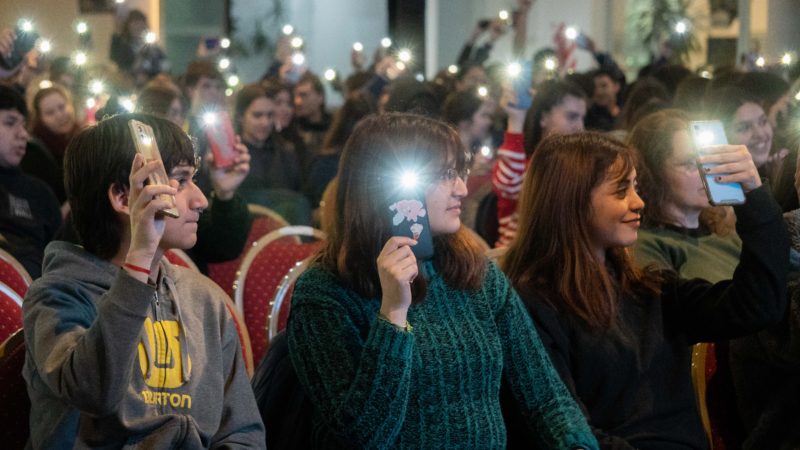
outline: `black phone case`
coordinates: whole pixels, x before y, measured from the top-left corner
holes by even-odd
[[[390,215],[390,219],[392,224],[392,235],[410,237],[417,241],[417,245],[411,247],[414,254],[418,261],[428,260],[433,257],[433,245],[425,202],[421,196],[409,193],[399,195],[388,203],[387,211]]]

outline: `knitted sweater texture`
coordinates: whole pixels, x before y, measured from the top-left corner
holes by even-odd
[[[312,443],[321,448],[504,448],[506,443],[506,431],[499,403],[500,380],[505,378],[542,448],[598,448],[581,412],[556,373],[519,298],[496,266],[490,264],[482,286],[476,291],[455,290],[449,287],[428,261],[421,266],[429,284],[425,300],[410,307],[407,317],[414,330],[408,333],[377,317],[381,298],[363,298],[322,267],[316,265],[302,275],[296,286],[288,329],[290,354],[301,383],[314,406]]]

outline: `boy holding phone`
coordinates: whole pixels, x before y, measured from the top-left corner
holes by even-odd
[[[27,351],[24,371],[31,403],[31,447],[36,448],[133,445],[146,447],[203,448],[219,446],[264,448],[264,431],[245,372],[237,332],[222,300],[223,292],[209,280],[193,272],[161,262],[164,251],[171,248],[188,249],[195,244],[199,214],[209,203],[193,182],[195,156],[190,140],[178,127],[167,120],[144,115],[129,114],[112,117],[82,131],[71,143],[65,155],[65,181],[76,229],[83,246],[53,241],[46,250],[43,276],[28,291],[23,309]],[[164,164],[137,156],[128,123],[132,118],[151,126]],[[146,179],[163,166],[171,184],[147,184]],[[161,195],[173,195],[179,218],[165,217],[160,211],[170,206]]]

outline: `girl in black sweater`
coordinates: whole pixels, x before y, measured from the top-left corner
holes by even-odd
[[[526,303],[554,363],[564,381],[583,408],[603,448],[678,449],[707,448],[707,443],[697,410],[690,373],[691,344],[719,340],[750,334],[780,320],[785,310],[788,240],[779,208],[762,182],[745,146],[710,146],[698,160],[704,164],[720,164],[708,171],[722,182],[741,182],[748,202],[735,208],[738,231],[743,243],[740,261],[732,279],[713,284],[699,279],[685,280],[672,273],[636,269],[626,249],[635,243],[644,205],[636,190],[635,156],[627,146],[597,133],[547,138],[534,153],[521,195],[519,231],[503,261],[503,268]],[[510,446],[525,440],[511,428]]]

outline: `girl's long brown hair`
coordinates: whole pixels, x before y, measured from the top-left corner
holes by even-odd
[[[516,289],[528,298],[535,293],[556,308],[576,317],[594,331],[618,329],[618,303],[621,295],[637,297],[643,294],[658,292],[660,283],[656,275],[635,268],[626,248],[614,248],[607,251],[605,264],[598,260],[593,251],[591,241],[592,191],[607,179],[620,179],[627,176],[635,167],[635,156],[632,150],[620,142],[597,133],[583,133],[567,136],[553,136],[546,138],[534,152],[524,183],[519,205],[519,226],[516,236],[502,262],[502,267]]]
[[[336,191],[334,219],[329,230],[327,245],[320,254],[319,261],[362,296],[377,297],[381,293],[376,261],[384,245],[391,236],[391,218],[389,213],[387,199],[395,181],[394,175],[404,166],[413,166],[427,173],[439,173],[453,163],[458,170],[464,169],[467,161],[456,132],[443,122],[412,114],[390,113],[370,116],[359,123],[346,143],[340,161]],[[449,287],[459,289],[478,289],[485,273],[486,259],[479,244],[463,228],[454,234],[434,237],[434,264]],[[418,302],[426,296],[426,278],[418,275],[412,285],[413,301]]]

